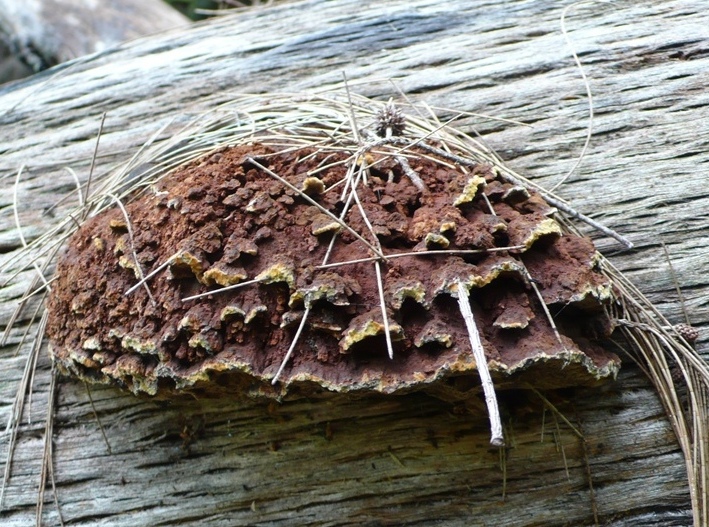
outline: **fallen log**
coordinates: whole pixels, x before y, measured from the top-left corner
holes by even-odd
[[[180,398],[168,401],[137,398],[111,387],[86,387],[67,378],[59,383],[54,427],[53,462],[58,508],[49,492],[45,493],[44,524],[58,524],[60,511],[66,524],[359,525],[690,525],[692,516],[684,459],[656,394],[642,373],[627,359],[617,381],[602,386],[542,394],[550,404],[533,392],[518,390],[501,393],[508,449],[490,449],[486,413],[423,395],[359,398],[327,397],[272,403]],[[75,190],[72,169],[83,183],[88,179],[102,115],[106,116],[96,156],[96,176],[108,173],[125,162],[158,131],[161,141],[190,119],[243,92],[292,92],[341,87],[344,71],[354,92],[379,99],[407,97],[450,109],[441,119],[462,111],[525,122],[529,127],[467,114],[455,126],[480,135],[512,168],[548,188],[559,182],[581,153],[588,122],[586,90],[559,30],[560,10],[546,3],[492,4],[402,2],[363,7],[359,1],[310,1],[219,18],[183,31],[142,39],[63,65],[0,89],[0,121],[2,129],[0,246],[4,263],[18,253],[23,241],[14,219],[13,192],[24,239],[29,242],[51,227],[73,203],[56,201]],[[706,134],[707,14],[696,1],[659,4],[587,5],[571,10],[566,23],[590,81],[595,106],[594,135],[580,167],[558,191],[578,209],[633,240],[632,252],[582,226],[604,253],[676,324],[684,318],[662,242],[666,246],[693,325],[702,329],[709,323],[705,211],[709,201],[696,174],[709,157]],[[5,525],[26,525],[34,515],[50,384],[49,359],[41,353],[35,375],[32,403],[25,407],[2,513]],[[27,328],[36,327],[32,305],[17,322],[0,354],[0,423],[7,424],[31,343],[16,348]],[[26,270],[0,290],[0,320],[7,321],[34,274]],[[4,460],[10,439],[4,434],[0,454]],[[697,347],[706,351],[706,337],[701,334]],[[20,167],[25,167],[14,191],[12,186]],[[584,436],[582,441],[560,415]]]

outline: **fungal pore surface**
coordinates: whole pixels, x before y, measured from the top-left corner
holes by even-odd
[[[59,260],[51,290],[47,328],[53,359],[62,371],[93,382],[114,383],[137,393],[158,394],[186,390],[280,397],[289,391],[316,391],[401,393],[423,389],[463,395],[480,392],[479,364],[483,357],[496,387],[527,383],[543,388],[594,384],[617,373],[620,360],[598,344],[614,330],[607,310],[614,293],[591,240],[570,228],[553,202],[508,169],[487,148],[462,133],[431,120],[404,115],[398,107],[354,96],[269,96],[240,98],[202,118],[169,143],[138,158],[133,166],[154,167],[137,178],[128,168],[113,178],[112,189],[119,189],[131,176],[131,189],[118,196],[118,191],[96,193],[90,217],[76,230]]]

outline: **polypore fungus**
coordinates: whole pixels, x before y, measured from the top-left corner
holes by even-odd
[[[597,269],[597,254],[590,240],[567,231],[555,219],[556,210],[536,192],[504,179],[493,166],[480,162],[463,166],[414,145],[406,150],[406,163],[396,142],[404,131],[402,115],[388,106],[367,137],[378,146],[362,150],[359,142],[343,145],[324,133],[316,146],[283,139],[277,146],[255,141],[222,148],[175,170],[125,205],[130,228],[121,210],[110,209],[86,221],[72,237],[58,265],[49,303],[48,331],[54,360],[65,371],[91,381],[116,383],[135,392],[154,394],[186,389],[208,392],[225,388],[252,395],[281,396],[286,389],[395,392],[424,389],[437,382],[468,389],[472,384],[458,379],[478,375],[466,322],[460,314],[458,294],[466,295],[492,377],[498,386],[523,381],[544,388],[594,383],[617,372],[619,360],[596,343],[613,329],[603,307],[612,296],[608,279]],[[288,353],[277,383],[272,383]]]

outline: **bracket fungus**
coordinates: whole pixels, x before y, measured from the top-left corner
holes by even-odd
[[[200,153],[138,186],[123,208],[106,208],[85,221],[72,236],[58,264],[49,302],[48,332],[52,356],[62,370],[86,380],[117,384],[137,393],[157,394],[189,389],[202,393],[227,390],[253,396],[282,397],[288,390],[399,393],[432,388],[441,383],[461,397],[479,391],[478,370],[482,359],[498,388],[524,382],[543,388],[594,384],[617,373],[620,359],[598,344],[614,330],[607,308],[614,294],[591,240],[571,230],[559,214],[559,205],[513,177],[492,154],[459,133],[403,115],[396,106],[358,100],[354,109],[342,101],[319,99],[323,111],[278,124],[273,99],[262,100],[264,121],[244,124],[247,131],[224,139],[194,150]],[[480,357],[471,348],[471,323],[477,328]]]

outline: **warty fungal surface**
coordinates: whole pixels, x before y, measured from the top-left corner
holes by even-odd
[[[502,178],[496,168],[484,161],[462,166],[415,145],[404,151],[370,131],[369,146],[353,143],[349,149],[339,144],[313,146],[285,139],[277,144],[256,139],[218,149],[171,172],[125,204],[125,213],[114,207],[87,220],[72,237],[57,267],[57,278],[52,287],[47,328],[53,357],[62,370],[94,382],[115,383],[137,393],[158,394],[186,390],[280,397],[288,390],[407,392],[443,383],[460,392],[478,389],[477,367],[456,298],[462,289],[469,298],[490,370],[497,386],[522,382],[545,388],[595,383],[618,372],[619,359],[599,345],[613,329],[605,308],[612,296],[610,281],[598,270],[598,255],[591,241],[559,225],[555,210],[538,193]]]

